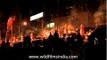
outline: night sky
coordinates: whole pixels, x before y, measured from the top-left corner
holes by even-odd
[[[59,16],[62,16],[67,14],[65,13],[69,11],[65,8],[72,6],[78,7],[76,8],[80,10],[82,9],[84,11],[88,10],[92,12],[95,12],[98,8],[101,2],[102,1],[104,0],[5,0],[7,1],[3,0],[0,0],[0,22],[5,22],[6,24],[7,20],[12,13],[12,11],[19,9],[23,18],[24,17],[26,18],[27,16],[27,18],[31,15],[37,14],[38,13],[42,11],[46,12],[45,13],[45,17],[48,18],[49,18],[52,13],[54,17],[55,16],[56,16],[57,13]]]

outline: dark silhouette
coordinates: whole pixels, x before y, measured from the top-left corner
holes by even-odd
[[[0,51],[3,51],[9,54],[12,52],[14,52],[13,55],[21,55],[21,57],[24,57],[30,55],[42,55],[46,54],[59,55],[76,55],[80,58],[77,59],[84,60],[82,59],[87,60],[91,60],[93,59],[92,55],[93,57],[94,55],[94,59],[100,58],[104,58],[105,57],[104,53],[105,55],[105,51],[106,47],[105,49],[106,39],[105,41],[106,37],[106,28],[103,24],[103,26],[99,27],[90,35],[88,40],[90,41],[88,42],[83,44],[83,39],[85,38],[81,36],[79,32],[77,33],[79,34],[72,33],[68,35],[65,34],[64,33],[62,38],[60,38],[58,33],[56,29],[54,35],[52,35],[51,32],[49,36],[46,40],[45,37],[42,41],[40,38],[34,41],[33,40],[31,44],[31,40],[29,35],[28,37],[28,35],[24,37],[24,42],[16,43],[15,43],[13,47],[10,46],[9,41],[7,43],[3,42],[0,48]],[[2,49],[5,48],[10,48],[8,47],[14,48],[12,49],[17,48],[19,49],[17,53],[15,49],[15,51],[7,49],[5,50]],[[95,37],[98,41],[98,42],[95,46]],[[26,50],[23,50],[24,49]],[[98,57],[95,57],[96,56]]]
[[[25,48],[30,47],[31,47],[31,42],[30,35],[29,37],[28,35],[24,37],[24,46]]]
[[[99,26],[89,37],[89,41],[90,45],[86,50],[87,55],[86,53],[87,56],[86,59],[91,59],[89,60],[96,59],[94,60],[99,59],[105,60],[106,52],[106,39],[105,41],[106,37],[106,25],[103,25]],[[95,46],[95,37],[98,41],[98,42]],[[94,55],[94,59],[93,57]]]

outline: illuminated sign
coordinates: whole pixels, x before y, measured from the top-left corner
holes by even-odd
[[[30,21],[32,21],[43,17],[43,12],[42,12],[40,13],[39,13],[30,17]]]
[[[45,27],[49,28],[53,28],[55,25],[55,23],[53,22],[46,25],[48,26]]]

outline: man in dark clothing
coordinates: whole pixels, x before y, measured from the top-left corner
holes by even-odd
[[[55,39],[59,38],[59,35],[56,29],[54,35]]]
[[[28,47],[26,48],[31,47],[31,42],[30,35],[29,37],[28,35],[24,37],[24,47]]]

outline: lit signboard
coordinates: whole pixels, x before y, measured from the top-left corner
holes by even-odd
[[[53,28],[55,25],[55,23],[53,22],[46,25],[48,26],[45,27],[49,28]]]
[[[43,17],[43,12],[41,12],[37,14],[30,17],[30,21],[32,21]]]

